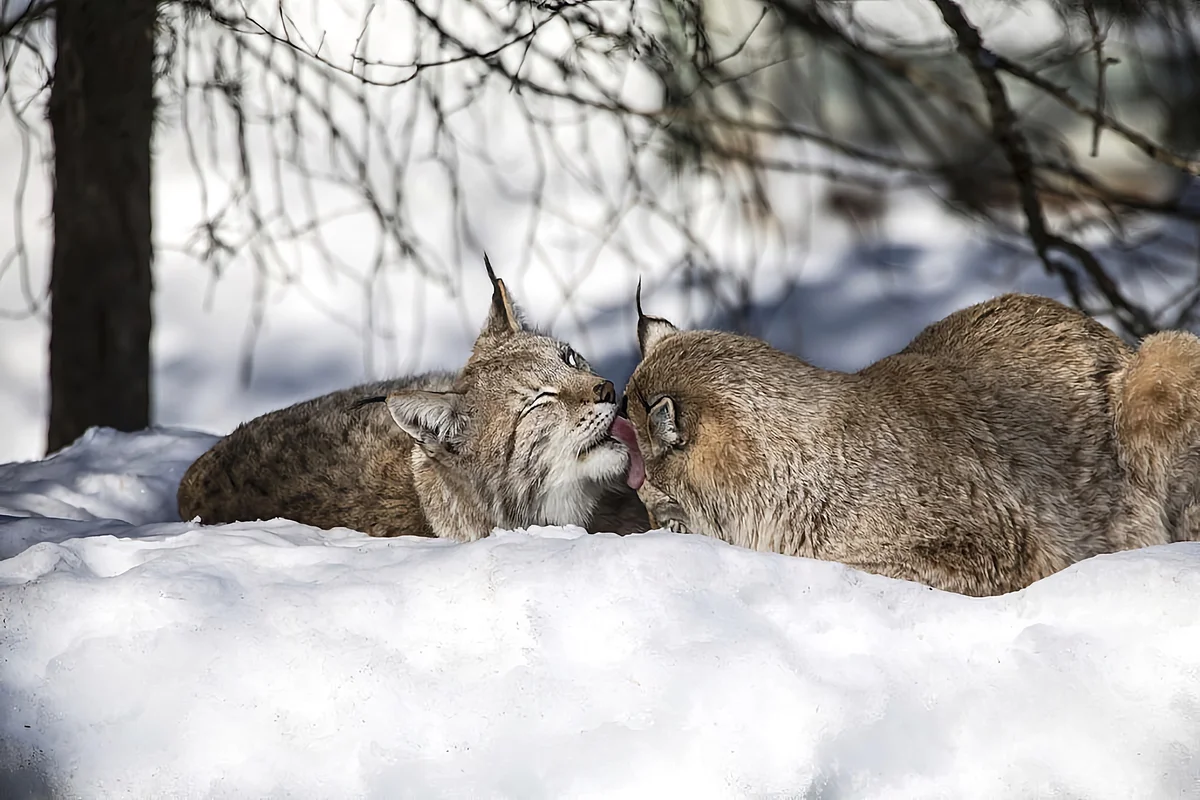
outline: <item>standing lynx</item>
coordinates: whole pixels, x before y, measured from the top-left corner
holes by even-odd
[[[181,518],[213,523],[282,517],[324,528],[347,526],[375,536],[422,535],[469,541],[487,536],[492,529],[568,523],[625,533],[646,529],[645,511],[625,479],[632,462],[626,442],[634,441],[628,421],[618,418],[613,385],[594,373],[588,363],[566,344],[526,328],[502,283],[487,265],[494,291],[489,317],[461,373],[434,373],[340,391],[264,415],[240,426],[197,460],[184,476],[177,495]]]
[[[1200,341],[1186,333],[1155,334],[1136,353],[1109,330],[1080,312],[1040,296],[1008,295],[961,310],[926,328],[902,351],[851,374],[820,369],[749,337],[714,331],[681,331],[662,318],[639,315],[638,336],[643,358],[629,381],[625,398],[644,461],[645,479],[639,490],[654,524],[714,536],[740,546],[841,562],[864,570],[976,596],[1012,591],[1094,554],[1187,538],[1197,525],[1196,501]]]

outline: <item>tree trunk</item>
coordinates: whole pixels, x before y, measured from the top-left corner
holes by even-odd
[[[55,5],[56,65],[48,112],[55,146],[51,296],[49,452],[72,442],[93,424],[129,431],[147,427],[150,415],[151,260],[151,140],[154,112],[154,47],[156,0],[58,0]]]

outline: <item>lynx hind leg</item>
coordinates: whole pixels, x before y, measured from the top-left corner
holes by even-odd
[[[217,508],[225,494],[224,487],[220,486],[217,479],[220,474],[216,462],[219,456],[210,448],[188,467],[177,489],[177,507],[181,519],[186,521],[199,517],[202,522],[208,522],[217,516]]]
[[[1135,478],[1156,486],[1163,486],[1175,461],[1198,444],[1200,437],[1200,339],[1189,333],[1170,331],[1153,334],[1146,338],[1132,359],[1116,376],[1115,419],[1117,434],[1123,457]]]
[[[1114,376],[1114,411],[1116,431],[1122,459],[1135,485],[1147,494],[1147,501],[1157,504],[1161,514],[1173,518],[1172,528],[1190,526],[1184,521],[1196,518],[1200,511],[1192,508],[1200,491],[1200,477],[1181,476],[1181,471],[1200,454],[1200,338],[1183,331],[1165,331],[1147,337],[1127,365]],[[1167,531],[1168,539],[1177,540],[1184,530]]]
[[[1171,533],[1171,541],[1183,541],[1200,542],[1200,493],[1194,487],[1181,504],[1182,508],[1177,521]]]

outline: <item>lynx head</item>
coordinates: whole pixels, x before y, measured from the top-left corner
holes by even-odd
[[[718,331],[681,331],[664,318],[643,315],[638,284],[638,340],[642,358],[627,384],[623,405],[636,434],[636,444],[644,461],[644,480],[636,488],[649,513],[652,526],[680,532],[702,533],[730,541],[741,540],[740,529],[748,511],[729,500],[735,497],[754,497],[764,464],[755,410],[742,389],[748,374],[759,372],[755,357],[764,344],[752,339]]]
[[[401,390],[386,397],[393,420],[414,439],[414,474],[417,481],[439,480],[444,494],[467,502],[476,515],[486,526],[515,527],[550,524],[585,525],[600,495],[624,481],[630,466],[630,450],[621,440],[634,441],[627,421],[618,419],[613,383],[596,374],[584,358],[567,344],[529,328],[522,319],[506,287],[486,263],[494,291],[488,318],[451,392]]]

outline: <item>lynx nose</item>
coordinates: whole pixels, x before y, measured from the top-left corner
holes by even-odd
[[[605,380],[595,385],[594,390],[595,401],[599,403],[615,403],[615,391],[614,386],[611,381]]]

